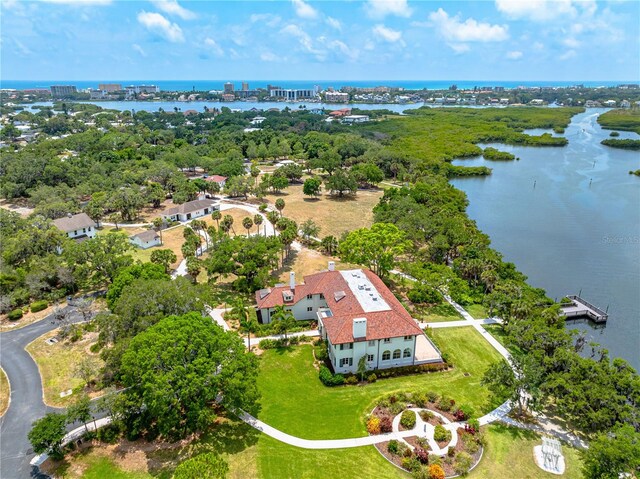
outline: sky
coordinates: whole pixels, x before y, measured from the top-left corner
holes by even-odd
[[[160,0],[138,1],[112,0],[0,0],[0,78],[7,80],[204,80],[208,79],[331,80],[526,80],[640,81],[640,1],[622,1],[568,0],[422,1],[396,0],[328,1],[194,1]]]

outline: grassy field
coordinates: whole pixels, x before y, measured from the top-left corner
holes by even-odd
[[[334,439],[365,436],[364,415],[371,410],[379,397],[393,391],[410,390],[430,390],[453,397],[457,402],[470,404],[479,414],[491,410],[487,390],[479,384],[482,374],[491,363],[499,359],[498,353],[472,328],[449,328],[435,331],[434,335],[441,350],[448,352],[455,367],[448,372],[417,375],[386,379],[365,386],[332,388],[324,387],[318,379],[317,372],[312,366],[312,350],[310,346],[303,346],[289,350],[269,350],[262,355],[259,385],[262,395],[262,410],[258,417],[269,424],[290,434],[309,439]]]
[[[478,319],[484,319],[488,317],[487,312],[483,305],[479,304],[473,304],[471,305],[463,307],[466,309],[466,310],[473,318]]]
[[[5,413],[9,405],[10,397],[10,386],[6,374],[2,368],[0,368],[0,417]]]
[[[479,465],[468,475],[468,479],[490,479],[508,477],[523,479],[553,478],[558,476],[544,472],[536,465],[533,456],[533,447],[542,443],[539,436],[533,432],[496,424],[488,427],[486,435],[487,443],[483,457]],[[565,458],[566,468],[563,478],[570,479],[578,479],[583,477],[580,470],[582,466],[577,450],[567,446],[563,446],[563,454]]]
[[[411,312],[412,316],[422,322],[435,322],[458,321],[464,319],[454,308],[445,303],[433,307],[421,306],[415,306]]]
[[[280,197],[285,201],[284,216],[291,218],[300,224],[306,220],[311,219],[321,228],[318,236],[323,237],[331,235],[338,237],[344,232],[370,226],[373,222],[373,208],[378,202],[383,193],[382,189],[374,191],[360,191],[352,198],[333,198],[323,193],[318,199],[307,198],[302,192],[302,185],[291,185],[280,195],[268,195],[266,199],[272,204]]]
[[[102,366],[103,362],[98,355],[90,352],[89,348],[97,338],[97,333],[84,333],[83,338],[74,343],[63,341],[53,344],[47,344],[46,340],[57,335],[58,331],[56,330],[37,338],[25,348],[34,359],[38,366],[42,380],[45,403],[51,406],[62,407],[67,406],[73,402],[75,395],[71,395],[63,398],[60,397],[60,392],[80,387],[84,384],[80,378],[75,376],[74,371],[77,364],[85,357],[90,356],[94,358],[97,365]]]
[[[604,113],[598,116],[597,121],[603,129],[634,131],[640,134],[640,112],[636,109],[632,110],[628,109],[615,109]]]

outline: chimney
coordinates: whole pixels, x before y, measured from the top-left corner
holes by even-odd
[[[295,289],[295,272],[290,272],[290,287],[291,291],[294,291]]]
[[[328,270],[330,271],[334,271],[335,269],[335,262],[333,261],[329,261],[328,264]]]
[[[367,318],[353,318],[353,335],[354,339],[362,338],[366,338],[367,326]]]

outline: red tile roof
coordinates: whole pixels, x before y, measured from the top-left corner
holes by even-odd
[[[340,271],[327,271],[313,274],[304,277],[304,283],[297,285],[293,291],[294,301],[285,303],[290,306],[305,298],[309,294],[323,294],[328,307],[333,315],[322,320],[332,345],[353,342],[353,318],[367,318],[366,340],[373,340],[396,337],[411,336],[423,334],[416,322],[378,276],[368,270],[362,270],[372,284],[391,309],[383,311],[365,311],[345,280]],[[261,298],[261,291],[256,292],[256,299],[259,309],[273,308],[278,305],[285,304],[282,293],[291,289],[288,285],[273,287],[269,293]],[[339,296],[334,296],[338,292],[344,292],[344,297]]]
[[[204,180],[210,182],[214,182],[218,183],[223,182],[227,180],[227,177],[222,176],[218,175],[212,175],[205,178],[204,179]]]

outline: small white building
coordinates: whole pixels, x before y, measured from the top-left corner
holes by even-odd
[[[603,102],[603,105],[606,107],[615,107],[616,105],[616,101],[614,100],[607,100]]]
[[[224,176],[218,175],[205,175],[203,179],[208,182],[214,182],[218,184],[221,190],[225,185],[228,178]]]
[[[321,335],[327,342],[329,360],[336,373],[356,373],[359,361],[364,357],[367,370],[443,362],[441,355],[435,346],[426,336],[415,321],[377,275],[368,270],[356,270],[336,271],[332,261],[327,271],[305,276],[303,284],[295,284],[295,275],[291,272],[289,284],[261,290],[256,293],[258,319],[260,323],[270,323],[276,306],[282,305],[293,314],[296,320],[317,320]]]
[[[201,217],[211,213],[216,209],[220,209],[210,200],[195,200],[178,205],[167,209],[161,213],[161,216],[164,220],[185,222],[195,218]]]
[[[370,119],[368,115],[347,115],[342,118],[342,123],[348,124],[361,123],[367,122],[371,120]]]
[[[81,241],[87,239],[95,237],[97,224],[85,213],[81,213],[74,215],[70,213],[65,217],[53,220],[54,225],[59,229],[67,234],[67,237]]]
[[[143,249],[147,249],[152,247],[161,245],[160,238],[160,234],[156,231],[151,229],[134,235],[129,238],[131,243]]]

